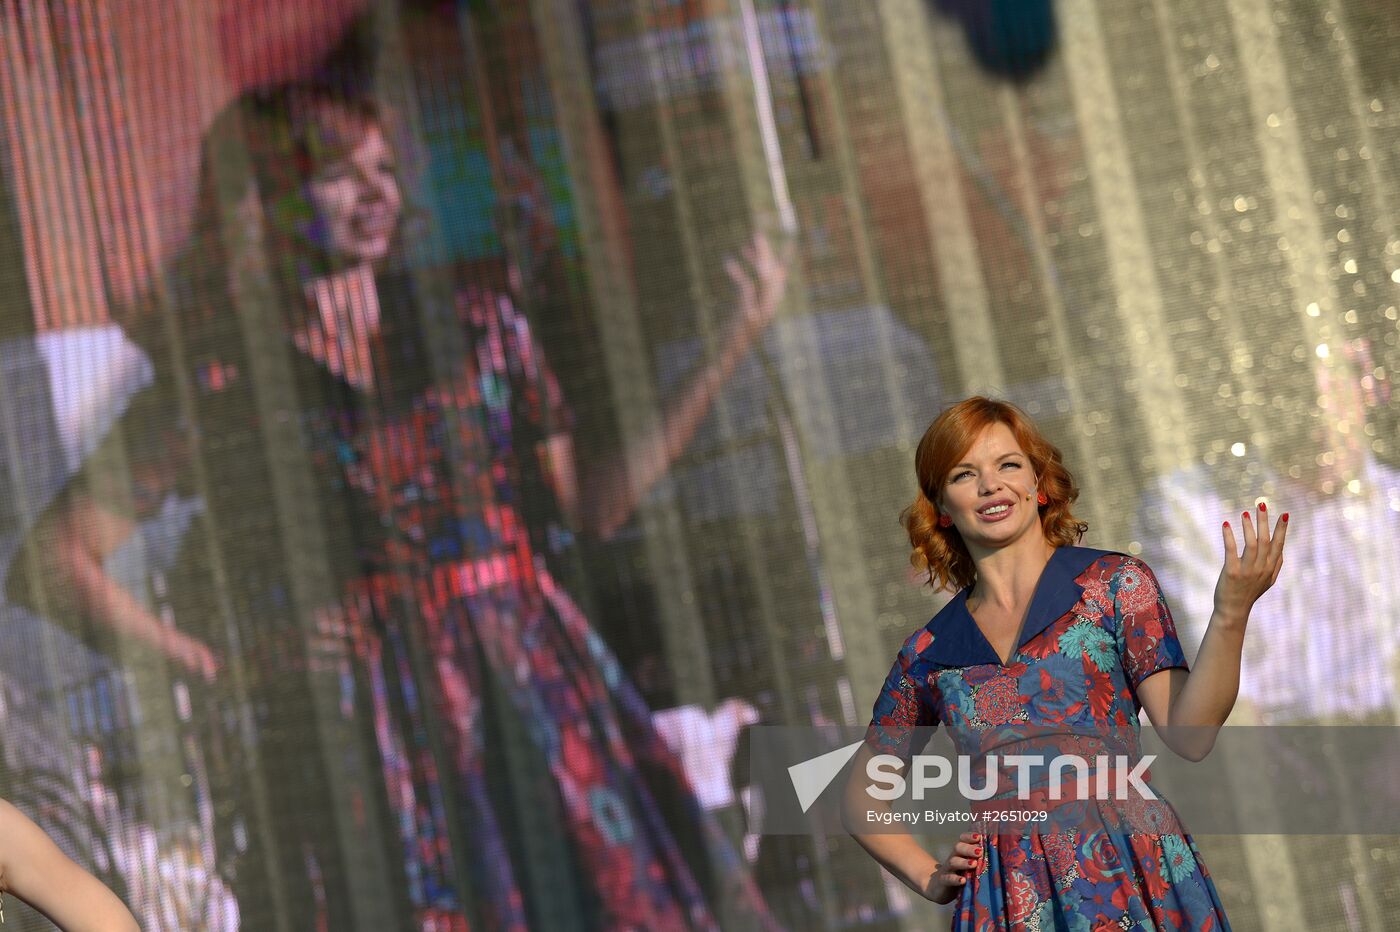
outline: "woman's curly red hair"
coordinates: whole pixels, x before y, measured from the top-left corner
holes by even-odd
[[[900,521],[907,530],[912,548],[910,564],[928,573],[928,583],[936,591],[957,591],[976,582],[975,564],[956,527],[940,528],[937,501],[943,479],[970,449],[983,430],[995,423],[1005,423],[1030,461],[1040,489],[1050,501],[1040,507],[1043,534],[1055,547],[1077,545],[1089,526],[1073,517],[1070,509],[1079,492],[1071,474],[1063,464],[1061,452],[1020,408],[1006,401],[973,395],[945,409],[930,425],[919,442],[914,458],[919,491],[915,501],[901,512]]]

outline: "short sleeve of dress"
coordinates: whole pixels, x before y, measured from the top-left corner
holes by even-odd
[[[1116,638],[1118,652],[1129,682],[1135,693],[1142,680],[1161,670],[1176,667],[1189,669],[1168,604],[1155,575],[1148,565],[1140,559],[1127,557],[1113,575],[1111,585],[1117,627]]]
[[[920,631],[906,641],[893,663],[874,705],[865,740],[877,753],[891,753],[907,761],[926,744],[937,724],[937,718],[925,690],[917,680],[914,666],[919,654],[919,638],[926,632]]]
[[[466,285],[457,296],[457,308],[471,335],[483,392],[484,410],[497,452],[513,474],[516,502],[536,550],[547,554],[567,548],[574,537],[559,503],[551,440],[558,435],[572,435],[575,424],[556,377],[526,317],[503,292]]]

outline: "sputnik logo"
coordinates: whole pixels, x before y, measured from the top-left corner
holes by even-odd
[[[864,742],[856,742],[788,767],[789,775],[802,810],[804,814],[835,778]]]

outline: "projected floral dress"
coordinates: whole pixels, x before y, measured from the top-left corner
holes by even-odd
[[[1148,565],[1126,554],[1073,546],[1056,549],[1035,590],[1018,646],[1004,665],[966,608],[967,588],[959,592],[932,620],[904,642],[875,706],[866,740],[879,750],[907,758],[933,726],[946,726],[959,753],[979,754],[1011,736],[1074,731],[1074,735],[1129,735],[1137,745],[1140,682],[1162,669],[1187,666],[1166,602]],[[980,819],[973,830],[983,832],[985,854],[955,904],[954,930],[1229,930],[1229,925],[1210,876],[1193,841],[1164,802],[1125,832],[1116,815],[1096,821],[1096,810],[1086,810],[1090,824],[1082,830],[1042,832],[1034,821],[1015,825]],[[1093,760],[1092,748],[1086,745],[1083,757]],[[1039,794],[1030,809],[1045,803]]]
[[[715,905],[721,899],[756,928],[768,925],[765,909],[735,852],[690,792],[680,765],[652,726],[645,703],[576,604],[555,582],[530,540],[543,501],[551,501],[537,450],[545,434],[568,428],[570,415],[523,317],[499,293],[459,287],[446,320],[434,318],[406,274],[379,279],[381,323],[375,350],[375,388],[359,390],[303,354],[294,354],[304,400],[302,432],[320,482],[330,532],[354,545],[340,548],[345,610],[370,684],[375,731],[417,904],[456,913],[463,903],[452,877],[465,859],[487,928],[512,930],[550,923],[526,911],[524,892],[534,866],[519,846],[562,842],[573,849],[574,876],[596,911],[584,928],[633,929],[719,928]],[[702,877],[683,856],[675,825],[717,862],[714,878]],[[459,328],[462,347],[429,360],[433,328]],[[508,742],[522,749],[527,772],[505,778]],[[670,786],[661,797],[643,773]],[[701,889],[712,878],[718,890]]]
[[[281,875],[298,927],[342,927],[351,920],[342,891],[348,856],[387,863],[385,911],[405,928],[454,930],[776,928],[734,845],[696,799],[678,759],[654,728],[647,705],[581,609],[555,581],[540,553],[559,517],[539,453],[545,436],[569,428],[571,416],[525,320],[503,295],[445,281],[407,269],[379,273],[374,282],[379,324],[372,346],[372,385],[354,385],[287,335],[270,337],[287,383],[254,385],[237,318],[224,306],[186,321],[183,336],[204,452],[209,508],[247,661],[264,765],[230,761],[232,795],[261,768],[273,772],[269,853],[243,854],[234,872],[252,877],[239,897],[245,920],[255,924],[264,900],[254,875],[268,861]],[[213,617],[205,542],[186,541],[187,567],[174,574],[177,623]],[[354,648],[314,665],[306,630],[314,625],[289,594],[310,567],[339,598],[315,609],[315,624]],[[308,481],[296,500],[279,499],[263,488],[275,475],[258,469],[269,453],[264,425],[269,420],[299,447],[304,467],[286,471]],[[302,554],[280,549],[286,522],[313,528],[317,544]],[[330,754],[350,797],[333,799],[315,774]],[[320,721],[306,703],[339,689],[341,723]],[[230,638],[212,629],[199,633],[222,652],[232,652]],[[252,798],[229,803],[231,822],[254,809]],[[348,851],[341,840],[346,825],[365,826]],[[318,750],[318,731],[345,736]]]

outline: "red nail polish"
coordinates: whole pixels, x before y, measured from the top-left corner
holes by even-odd
[[[1224,521],[1222,526],[1227,528],[1230,526],[1228,521]]]
[[[1283,522],[1287,522],[1289,518],[1289,517],[1288,513],[1284,513],[1281,518]]]
[[[1258,507],[1262,511],[1266,511],[1267,509],[1266,504],[1261,502]]]

